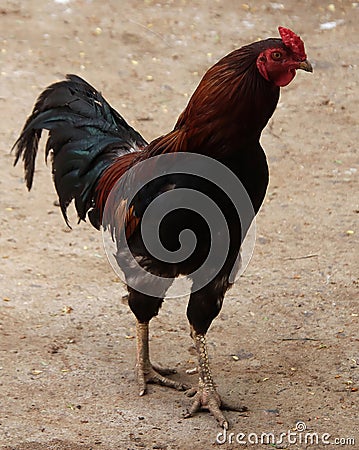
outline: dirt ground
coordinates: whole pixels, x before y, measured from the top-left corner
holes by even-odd
[[[328,433],[330,445],[338,443],[340,448],[359,448],[358,219],[358,36],[359,5],[350,1],[326,1],[236,2],[228,0],[207,2],[180,0],[176,1],[6,0],[0,1],[0,103],[2,112],[0,127],[0,259],[0,450],[79,450],[253,448],[328,448],[327,441],[299,441],[299,428],[295,443],[255,444],[255,435],[272,432],[277,436],[295,430],[296,422],[303,422],[312,436]],[[205,412],[187,420],[181,417],[191,401],[182,393],[151,385],[148,396],[138,397],[134,374],[135,354],[134,317],[121,297],[126,291],[112,270],[103,251],[101,235],[84,223],[67,229],[56,206],[50,171],[40,154],[33,191],[26,192],[21,167],[13,168],[9,151],[33,105],[35,98],[44,87],[68,73],[78,73],[103,92],[105,96],[148,141],[170,129],[208,66],[233,49],[254,40],[277,35],[277,25],[289,26],[303,37],[315,73],[299,73],[293,83],[282,91],[279,107],[261,139],[270,163],[271,179],[267,197],[257,221],[257,245],[249,267],[226,298],[222,312],[210,329],[208,339],[213,372],[222,397],[243,402],[250,410],[244,414],[227,412],[235,442],[217,440],[218,428],[213,418]],[[151,339],[153,360],[179,370],[174,377],[195,385],[197,376],[185,373],[196,365],[185,315],[186,299],[169,299],[153,322]]]

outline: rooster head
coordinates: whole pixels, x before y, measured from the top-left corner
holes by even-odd
[[[282,39],[273,40],[273,45],[263,50],[259,55],[257,59],[257,67],[260,73],[267,81],[271,81],[277,86],[282,87],[287,85],[292,81],[295,76],[297,68],[310,72],[314,71],[306,55],[303,42],[299,36],[289,29],[280,26],[278,29]]]

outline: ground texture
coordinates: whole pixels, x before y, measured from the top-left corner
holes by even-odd
[[[0,127],[0,303],[0,450],[24,450],[205,449],[221,447],[215,438],[220,431],[211,415],[202,413],[189,420],[181,417],[191,401],[181,393],[153,385],[146,396],[139,399],[134,374],[135,352],[134,319],[121,296],[126,292],[106,260],[100,234],[84,224],[67,229],[58,210],[50,172],[40,156],[33,190],[28,194],[24,186],[21,167],[13,168],[9,151],[39,92],[47,85],[69,73],[78,73],[103,92],[106,98],[149,140],[171,129],[205,70],[224,54],[246,43],[277,34],[277,25],[290,26],[305,39],[307,53],[314,66],[314,74],[299,73],[295,81],[282,91],[281,102],[262,139],[270,163],[271,179],[266,200],[257,220],[257,246],[250,266],[227,296],[222,312],[208,334],[212,368],[221,393],[248,406],[247,414],[227,413],[232,430],[244,443],[226,441],[222,448],[265,448],[270,445],[255,444],[255,435],[272,432],[278,437],[303,421],[309,433],[330,434],[329,442],[342,437],[342,448],[359,448],[359,406],[358,205],[358,55],[357,44],[358,4],[347,1],[284,1],[280,3],[219,1],[165,1],[4,0],[0,1],[0,102],[2,113]],[[153,322],[151,340],[154,360],[179,370],[173,378],[195,384],[196,376],[185,373],[196,365],[185,315],[186,299],[169,299]],[[328,448],[324,441],[315,446],[298,439],[296,443],[276,442],[274,448]]]

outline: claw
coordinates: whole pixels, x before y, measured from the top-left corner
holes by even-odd
[[[140,389],[139,396],[144,396],[146,394],[147,390],[146,388],[141,390]]]

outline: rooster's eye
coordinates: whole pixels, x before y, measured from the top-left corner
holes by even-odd
[[[271,55],[273,60],[279,60],[283,57],[282,56],[281,52],[277,51],[273,51]]]

